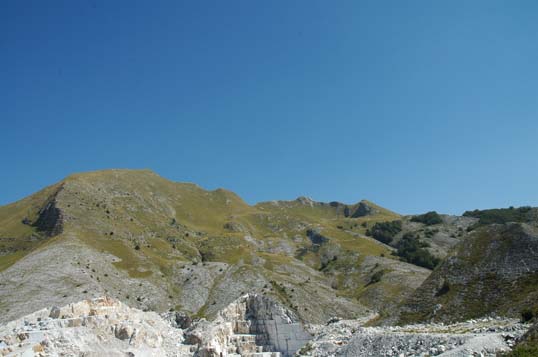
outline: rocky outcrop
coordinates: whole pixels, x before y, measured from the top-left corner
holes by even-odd
[[[37,219],[32,224],[38,231],[44,233],[46,236],[51,237],[61,234],[63,230],[63,215],[62,210],[58,207],[56,201],[57,194],[62,190],[61,186],[49,199],[44,206],[40,210]]]
[[[326,237],[321,234],[319,230],[315,229],[308,229],[306,232],[307,237],[310,239],[311,243],[317,245],[321,245],[328,242],[329,238]]]
[[[360,201],[357,205],[354,211],[351,215],[351,218],[356,218],[375,214],[378,211],[371,205],[370,205],[364,201]]]
[[[145,312],[131,308],[112,298],[103,297],[91,300],[85,300],[62,307],[54,307],[38,311],[0,327],[0,355],[27,356],[98,356],[102,355],[113,356],[192,356],[192,346],[182,345],[183,337],[182,330],[173,328],[154,312]]]
[[[356,204],[350,205],[335,201],[329,203],[329,205],[335,209],[338,214],[342,214],[346,217],[353,218],[357,218],[372,215],[379,213],[379,209],[374,206],[367,201],[363,200]]]

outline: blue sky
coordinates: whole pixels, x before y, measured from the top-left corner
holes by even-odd
[[[195,182],[208,189],[223,187],[233,190],[250,203],[274,199],[291,199],[303,194],[322,201],[356,202],[364,197],[401,213],[416,213],[434,209],[441,212],[460,213],[467,209],[538,204],[538,3],[534,1],[234,1],[28,1],[8,0],[0,2],[0,205],[17,200],[74,172],[108,168],[150,168],[170,180]]]

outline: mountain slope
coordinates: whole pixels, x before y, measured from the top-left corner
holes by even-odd
[[[272,296],[293,310],[305,321],[323,321],[332,315],[359,316],[366,314],[365,306],[373,308],[397,303],[410,294],[428,275],[429,271],[400,261],[391,255],[391,248],[363,235],[367,226],[376,222],[399,218],[396,214],[366,201],[354,205],[315,202],[305,198],[289,201],[266,202],[250,206],[234,193],[221,189],[207,191],[193,184],[171,182],[148,170],[108,170],[72,175],[58,183],[23,200],[1,208],[0,255],[0,314],[2,321],[13,319],[38,307],[72,302],[92,296],[110,295],[144,309],[179,309],[202,316],[210,316],[243,294],[253,292]]]
[[[533,222],[519,223],[489,224],[476,229],[466,239],[459,243],[448,257],[425,281],[412,295],[401,308],[399,322],[406,323],[432,320],[447,322],[479,317],[493,313],[501,315],[518,317],[524,309],[538,306],[538,229]]]

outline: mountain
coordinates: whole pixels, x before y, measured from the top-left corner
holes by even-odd
[[[249,205],[234,193],[223,189],[207,191],[194,184],[169,181],[148,170],[106,170],[73,175],[24,199],[0,208],[0,321],[9,321],[42,307],[67,304],[87,298],[108,295],[144,310],[181,310],[197,316],[211,316],[245,293],[257,293],[274,298],[307,322],[322,322],[332,316],[358,317],[368,315],[370,309],[390,308],[402,302],[429,276],[430,270],[402,261],[391,252],[395,249],[365,235],[366,231],[378,222],[396,220],[399,215],[367,201],[349,205],[336,202],[324,203],[302,197],[292,201],[274,201]]]
[[[272,201],[249,205],[234,193],[224,189],[209,191],[191,183],[174,183],[148,170],[106,170],[72,175],[20,201],[0,207],[0,353],[102,353],[106,351],[192,356],[253,356],[272,355],[290,356],[296,352],[309,356],[416,355],[458,356],[472,354],[490,356],[513,349],[511,356],[532,356],[536,349],[536,320],[538,313],[538,208],[527,207],[468,211],[461,216],[442,215],[434,211],[405,217],[365,200],[353,204],[317,202],[304,196],[290,201]]]

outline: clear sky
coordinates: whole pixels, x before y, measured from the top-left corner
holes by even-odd
[[[401,213],[416,213],[434,209],[441,212],[460,213],[467,209],[538,204],[538,3],[534,1],[398,1],[288,1],[132,1],[33,1],[5,0],[0,2],[0,205],[17,200],[74,172],[108,168],[150,168],[170,180],[195,182],[208,189],[223,187],[234,191],[250,203],[275,199],[292,199],[302,194],[324,202],[335,200],[351,203],[366,198]]]

